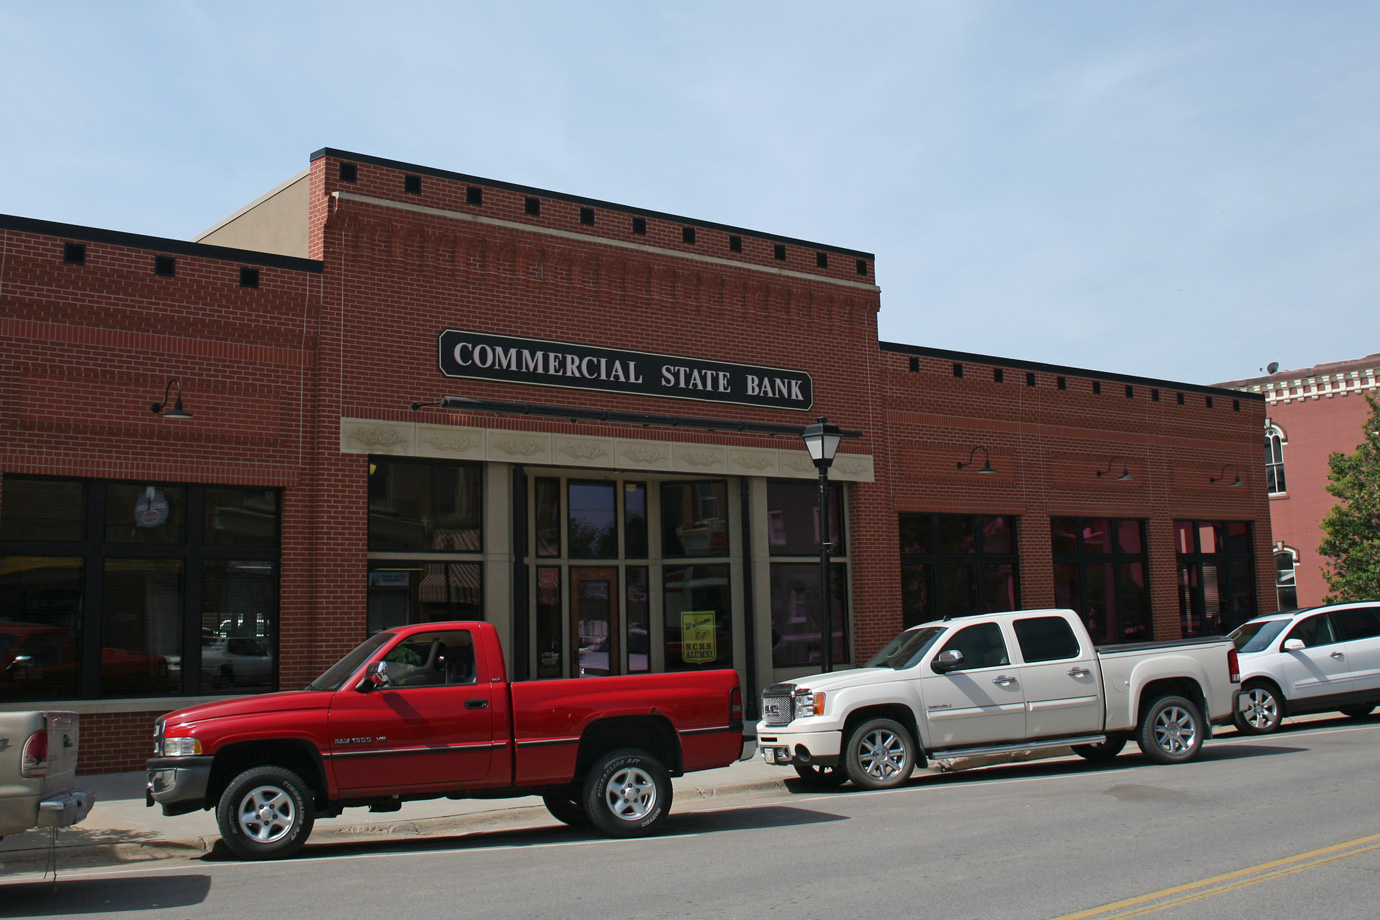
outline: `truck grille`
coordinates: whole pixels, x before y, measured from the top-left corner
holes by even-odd
[[[782,725],[788,724],[793,720],[794,698],[791,689],[779,690],[768,688],[762,695],[762,718],[767,724]]]

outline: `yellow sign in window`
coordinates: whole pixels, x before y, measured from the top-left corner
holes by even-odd
[[[681,655],[684,662],[692,664],[711,662],[717,660],[716,627],[715,611],[682,611],[681,616],[681,630],[682,634]]]

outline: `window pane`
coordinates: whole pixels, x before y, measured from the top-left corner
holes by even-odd
[[[277,584],[275,563],[260,561],[209,561],[203,564],[203,596],[201,622],[201,690],[208,692],[254,693],[271,691],[274,687],[277,655]]]
[[[1075,563],[1055,563],[1054,571],[1055,607],[1070,609],[1081,612],[1082,607],[1079,580],[1080,566]]]
[[[13,557],[0,557],[0,634],[0,701],[74,698],[78,695],[79,629],[82,605],[83,565],[81,558]]]
[[[1252,618],[1258,613],[1256,602],[1252,560],[1248,558],[1233,558],[1226,565],[1231,581],[1230,586],[1231,595],[1230,610],[1220,625],[1220,632],[1225,633]]]
[[[1249,525],[1245,522],[1228,522],[1225,527],[1226,537],[1224,551],[1230,553],[1247,554],[1251,552],[1251,547],[1249,535]]]
[[[480,552],[481,492],[481,470],[473,465],[426,464],[374,459],[369,480],[369,550],[378,551],[420,550]]]
[[[569,555],[573,558],[615,558],[618,552],[617,539],[616,495],[613,482],[595,483],[570,481],[568,485],[568,537]]]
[[[663,571],[665,670],[675,671],[732,667],[732,630],[729,569],[724,563],[681,566],[666,566]]]
[[[407,624],[451,620],[483,620],[481,566],[477,563],[438,563],[422,561],[380,561],[369,561],[368,612],[368,628],[370,633]]]
[[[105,540],[110,543],[144,545],[172,545],[185,543],[186,517],[185,488],[181,486],[162,486],[113,483],[106,487],[106,503]]]
[[[1373,638],[1380,635],[1380,611],[1373,608],[1360,608],[1333,612],[1333,620],[1343,641],[1348,641]]]
[[[663,555],[669,557],[706,556],[723,556],[728,554],[727,487],[723,480],[699,482],[663,482],[661,491],[662,507]]]
[[[571,567],[569,571],[571,604],[575,633],[573,654],[577,656],[579,677],[594,676],[606,676],[619,673],[619,652],[616,632],[617,608],[617,570],[613,568]]]
[[[541,679],[562,678],[563,644],[561,589],[561,569],[554,566],[543,566],[536,569],[536,613],[537,677]]]
[[[769,544],[772,555],[817,555],[820,550],[820,537],[818,508],[819,484],[812,482],[786,482],[770,481],[768,486]],[[833,554],[845,553],[844,536],[841,520],[842,487],[837,483],[830,483],[829,488],[829,528]]]
[[[535,482],[535,522],[536,552],[539,557],[557,557],[561,555],[560,498],[560,481],[552,478],[537,478]]]
[[[772,628],[773,667],[819,666],[823,661],[820,595],[820,565],[806,563],[776,563],[771,566]],[[848,661],[846,642],[846,566],[836,564],[831,567],[830,592],[832,597],[831,628],[835,664]]]
[[[1051,519],[1051,530],[1052,550],[1053,554],[1074,554],[1078,551],[1077,546],[1078,520],[1074,518],[1061,517]]]
[[[134,696],[167,695],[179,693],[183,644],[183,564],[180,560],[160,559],[105,559],[102,601],[102,638],[100,687],[102,696]]]
[[[902,555],[929,555],[932,551],[931,526],[932,519],[931,515],[903,514],[899,516],[899,536]]]
[[[0,486],[3,496],[0,502],[0,540],[82,541],[86,536],[86,486],[82,482],[34,480],[6,476]]]
[[[945,645],[938,654],[955,649],[963,654],[962,664],[955,670],[964,670],[1003,666],[1009,664],[1010,660],[1000,626],[995,623],[980,623],[960,629]]]
[[[1197,522],[1199,553],[1217,553],[1222,551],[1222,545],[1220,529],[1216,524],[1205,522]]]
[[[1019,609],[1017,600],[1014,566],[1009,564],[996,565],[986,564],[980,567],[981,599],[981,612],[998,612]]]
[[[625,546],[624,553],[627,558],[646,558],[648,554],[648,532],[647,487],[645,483],[628,482],[624,484],[624,540]]]
[[[1084,519],[1083,536],[1083,553],[1100,553],[1112,551],[1110,527],[1110,521],[1106,519]]]
[[[625,571],[626,585],[625,615],[627,636],[628,673],[641,673],[650,671],[650,650],[649,627],[650,610],[648,584],[648,568],[644,566],[628,566]]]
[[[972,554],[976,550],[974,518],[968,515],[939,515],[939,554]]]
[[[1128,554],[1140,554],[1144,552],[1143,528],[1143,521],[1130,519],[1117,521],[1118,542],[1120,552]]]
[[[1174,521],[1176,552],[1181,554],[1192,553],[1196,551],[1194,541],[1194,534],[1192,522],[1188,521]]]
[[[1006,516],[979,517],[979,526],[983,539],[982,548],[984,552],[996,554],[1009,554],[1015,552],[1012,525],[1013,519]]]
[[[942,616],[953,617],[979,613],[976,585],[976,566],[965,564],[941,564],[936,567],[938,579],[937,591],[938,609]]]
[[[1120,566],[1121,590],[1121,601],[1119,611],[1121,638],[1117,641],[1128,642],[1147,641],[1152,638],[1148,592],[1146,586],[1146,566],[1142,563],[1124,563]]]
[[[1080,651],[1079,642],[1068,621],[1061,617],[1036,617],[1015,620],[1013,624],[1024,661],[1028,663],[1073,658],[1078,658]]]
[[[935,619],[931,567],[927,565],[903,565],[901,569],[902,589],[902,627],[907,628]]]
[[[278,494],[275,490],[207,487],[205,491],[205,523],[204,542],[210,545],[277,546],[279,533]]]
[[[1086,590],[1085,604],[1082,613],[1089,632],[1095,644],[1107,644],[1123,641],[1116,633],[1116,606],[1114,568],[1112,563],[1089,563],[1084,566]]]

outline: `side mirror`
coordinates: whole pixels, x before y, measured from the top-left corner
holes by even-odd
[[[1305,644],[1301,639],[1295,638],[1290,638],[1285,640],[1283,646],[1283,650],[1292,652],[1297,651],[1302,651],[1306,648]]]
[[[950,649],[941,652],[933,661],[931,667],[937,673],[946,673],[961,667],[964,661],[963,653],[956,649]]]
[[[26,672],[31,668],[32,656],[23,654],[20,654],[15,656],[8,666],[7,664],[6,670],[18,673],[22,673]]]
[[[364,676],[355,687],[360,692],[368,692],[374,689],[386,686],[389,680],[387,670],[387,662],[380,661],[371,664],[367,667]]]

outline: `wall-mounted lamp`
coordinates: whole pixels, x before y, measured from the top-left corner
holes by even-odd
[[[981,450],[984,454],[984,466],[976,471],[981,474],[990,474],[996,472],[990,462],[990,456],[987,448],[980,446],[972,448],[968,461],[960,461],[956,462],[956,468],[961,469],[970,466],[974,463],[974,458],[977,451]]]
[[[1243,485],[1239,472],[1234,464],[1225,464],[1222,468],[1221,473],[1216,477],[1209,477],[1209,482],[1213,484],[1221,482],[1225,479],[1225,469],[1232,468],[1234,480],[1226,485],[1229,487],[1237,487]]]
[[[1116,477],[1116,481],[1130,481],[1134,477],[1130,474],[1124,457],[1118,456],[1110,457],[1108,469],[1104,471],[1096,471],[1096,474],[1099,478],[1105,475],[1110,475],[1114,466],[1116,460],[1120,459],[1123,463],[1123,468],[1120,474]]]
[[[174,378],[169,380],[165,388],[164,399],[162,403],[155,402],[151,404],[151,412],[156,415],[160,415],[166,419],[189,419],[194,417],[183,409],[180,379]],[[167,409],[169,396],[174,386],[178,390],[172,409]]]

